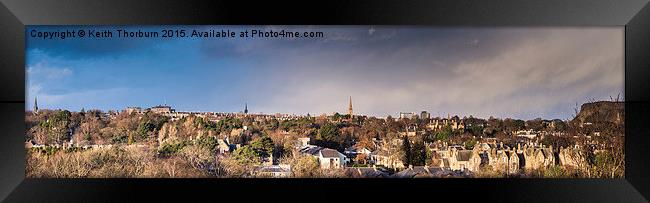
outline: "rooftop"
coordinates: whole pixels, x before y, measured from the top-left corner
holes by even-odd
[[[286,173],[290,173],[291,171],[289,167],[284,167],[277,165],[273,165],[269,166],[264,166],[256,168],[256,171],[259,172],[264,172],[281,173],[279,172]]]
[[[323,157],[328,158],[338,158],[339,156],[339,152],[335,150],[326,148],[325,148],[321,150],[321,153]]]
[[[393,177],[400,178],[411,178],[415,177],[428,176],[437,175],[441,172],[443,171],[440,167],[422,166],[415,166],[411,168],[407,168],[393,175]]]
[[[316,146],[314,145],[307,145],[299,150],[299,152],[304,153],[306,153],[314,156],[318,156],[319,152],[323,149],[325,149],[326,148]]]
[[[359,178],[379,178],[388,177],[389,175],[388,173],[378,168],[368,167],[347,167],[346,169],[346,173],[350,175],[350,177]]]

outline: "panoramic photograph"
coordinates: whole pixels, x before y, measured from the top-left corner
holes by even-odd
[[[26,178],[625,178],[624,27],[518,27],[344,26],[202,26],[25,26],[25,68],[26,82],[25,128]]]

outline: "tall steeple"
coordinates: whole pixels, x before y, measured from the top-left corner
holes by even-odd
[[[34,103],[34,107],[32,108],[34,108],[33,112],[34,114],[38,113],[38,111],[37,98],[35,97]]]
[[[349,106],[348,113],[350,116],[351,117],[355,114],[353,114],[352,99],[350,95]]]
[[[247,114],[248,113],[247,104],[246,102],[245,104],[245,108],[244,113]]]

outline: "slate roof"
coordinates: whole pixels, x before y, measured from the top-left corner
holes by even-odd
[[[290,169],[281,167],[276,165],[272,165],[274,166],[268,166],[260,167],[255,170],[258,172],[271,172],[276,173],[280,172],[289,173],[292,171]]]
[[[384,150],[376,150],[370,153],[371,156],[384,156],[388,157],[390,154],[389,155],[388,151]]]
[[[389,175],[387,172],[383,171],[379,168],[377,169],[370,167],[346,167],[346,173],[350,176],[348,177],[357,178],[382,178],[389,177]]]
[[[357,149],[355,146],[350,146],[352,147],[345,148],[344,153],[356,153]]]
[[[323,157],[328,158],[339,158],[339,152],[335,150],[326,148],[325,148],[320,151],[321,152]]]
[[[424,166],[416,166],[412,168],[407,168],[393,175],[392,177],[399,178],[405,178],[426,177],[439,176],[443,171],[441,168],[437,167],[428,167],[428,171]]]
[[[306,153],[315,156],[319,156],[319,152],[323,149],[325,149],[326,148],[311,145],[300,149],[299,152],[304,153]]]

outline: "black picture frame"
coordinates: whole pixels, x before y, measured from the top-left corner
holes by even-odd
[[[128,1],[124,0],[102,1],[71,1],[0,0],[0,144],[0,198],[8,202],[59,201],[124,201],[161,199],[167,201],[196,199],[244,201],[260,200],[267,201],[362,201],[415,198],[411,201],[452,201],[459,200],[516,201],[647,202],[650,197],[650,179],[648,175],[650,159],[650,128],[648,116],[650,112],[650,7],[647,0],[625,1],[604,0],[548,1],[522,0],[492,1],[374,1],[279,2],[171,1]],[[321,179],[33,179],[25,178],[24,122],[25,96],[25,25],[112,25],[197,24],[234,25],[246,24],[315,25],[420,25],[443,26],[625,26],[625,52],[626,170],[624,179]]]

